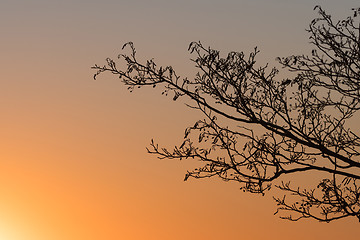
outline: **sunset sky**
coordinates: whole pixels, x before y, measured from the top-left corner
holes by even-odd
[[[159,64],[172,65],[180,76],[193,76],[194,71],[187,48],[191,41],[199,41],[223,52],[234,51],[250,52],[256,45],[260,48],[259,62],[269,62],[275,66],[275,57],[308,52],[310,48],[305,30],[312,19],[317,16],[313,8],[318,4],[337,19],[351,14],[351,8],[360,6],[359,0],[326,0],[320,1],[296,0],[105,0],[0,0],[0,132],[0,240],[79,240],[128,239],[133,240],[234,239],[253,240],[268,239],[281,240],[320,239],[333,240],[341,239],[354,240],[359,238],[360,224],[353,218],[325,224],[311,220],[294,223],[282,220],[273,215],[276,207],[271,194],[260,196],[243,193],[237,184],[223,182],[217,179],[183,181],[186,170],[197,164],[190,161],[159,160],[145,151],[151,139],[169,147],[181,143],[184,129],[202,117],[195,111],[187,108],[181,101],[175,102],[152,89],[143,89],[129,93],[126,88],[116,77],[104,74],[94,81],[91,66],[104,63],[106,57],[116,58],[124,42],[133,41],[140,59],[154,58]]]

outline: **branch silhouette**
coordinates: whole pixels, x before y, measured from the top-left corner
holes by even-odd
[[[203,163],[202,167],[187,172],[184,179],[218,177],[226,181],[234,181],[241,184],[241,189],[246,192],[264,194],[274,186],[283,193],[283,197],[274,197],[280,217],[294,221],[305,218],[310,218],[327,222],[347,217],[356,217],[360,222],[360,151],[359,129],[349,121],[359,116],[360,102],[360,36],[359,9],[352,9],[354,14],[341,21],[335,21],[320,6],[316,6],[319,16],[311,22],[307,31],[314,48],[310,55],[294,55],[276,59],[282,68],[291,72],[294,77],[283,79],[278,77],[279,69],[256,64],[256,58],[260,50],[256,48],[248,55],[242,52],[231,52],[222,58],[219,51],[203,46],[201,42],[191,42],[188,50],[194,56],[192,60],[198,70],[194,79],[181,78],[171,66],[158,67],[152,59],[142,63],[137,60],[135,47],[130,41],[122,47],[130,49],[130,54],[121,54],[117,57],[125,63],[125,67],[119,68],[114,60],[108,58],[104,66],[95,65],[91,67],[96,71],[94,78],[105,72],[109,72],[119,77],[130,91],[145,86],[163,86],[162,94],[171,95],[174,101],[180,98],[188,98],[193,104],[188,106],[202,112],[204,118],[186,129],[182,143],[171,150],[161,147],[152,140],[148,151],[162,159],[193,159]],[[312,186],[308,186],[301,181],[297,181],[300,187],[282,179],[286,176],[295,179],[311,176]]]

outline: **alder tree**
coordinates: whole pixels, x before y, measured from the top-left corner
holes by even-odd
[[[185,130],[182,143],[172,149],[162,148],[152,140],[147,152],[164,159],[192,159],[201,163],[201,167],[188,171],[184,179],[217,177],[227,181],[234,181],[239,183],[242,190],[246,192],[264,194],[275,188],[276,195],[274,199],[277,205],[276,213],[282,218],[295,221],[306,217],[327,222],[347,217],[355,217],[360,221],[360,148],[359,114],[360,104],[360,33],[359,8],[352,9],[352,15],[343,20],[336,21],[317,5],[318,16],[309,25],[307,30],[313,49],[309,54],[275,58],[280,68],[271,67],[267,64],[262,66],[256,63],[259,51],[256,47],[249,55],[242,52],[231,52],[222,57],[217,50],[204,46],[199,42],[191,42],[189,49],[198,72],[194,78],[180,77],[171,66],[158,66],[154,60],[138,61],[133,43],[129,42],[123,46],[131,53],[118,55],[120,63],[108,58],[104,66],[95,65],[91,67],[96,71],[94,78],[105,72],[109,72],[120,78],[130,91],[142,87],[163,87],[163,94],[170,95],[173,100],[184,98],[188,106],[202,112],[204,119],[199,120]],[[279,70],[288,72],[285,79],[279,76]],[[303,185],[304,178],[313,184]]]

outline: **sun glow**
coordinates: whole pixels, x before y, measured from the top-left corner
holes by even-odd
[[[50,239],[45,234],[47,233],[47,229],[42,229],[35,225],[30,220],[26,219],[26,221],[16,214],[12,214],[5,211],[1,211],[4,209],[0,209],[1,214],[2,218],[0,220],[0,240],[43,240]]]
[[[0,239],[3,240],[19,240],[28,239],[28,237],[22,236],[20,235],[24,234],[13,226],[9,225],[11,224],[3,220],[1,220],[0,223]]]

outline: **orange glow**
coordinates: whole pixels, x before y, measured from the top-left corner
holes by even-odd
[[[179,103],[160,95],[157,89],[141,89],[130,94],[119,80],[111,76],[103,76],[94,82],[90,67],[96,63],[101,64],[106,57],[117,55],[125,41],[134,41],[140,57],[155,57],[161,64],[172,64],[181,76],[195,72],[186,51],[188,42],[198,40],[224,51],[232,50],[249,52],[254,45],[259,45],[263,58],[260,62],[272,61],[276,56],[292,54],[302,46],[306,49],[307,38],[303,30],[314,15],[312,11],[313,3],[288,3],[284,1],[235,1],[97,1],[52,1],[34,0],[21,2],[5,0],[0,9],[1,43],[0,72],[0,240],[49,240],[152,239],[157,240],[214,239],[294,239],[358,240],[358,223],[351,219],[328,224],[306,221],[295,223],[286,222],[273,215],[276,207],[270,195],[265,197],[242,194],[238,185],[215,180],[183,182],[185,171],[197,164],[190,162],[161,161],[145,152],[152,138],[169,147],[181,140],[184,128],[198,120],[199,114]],[[329,3],[329,11],[334,12],[341,8],[345,14],[359,0]]]

